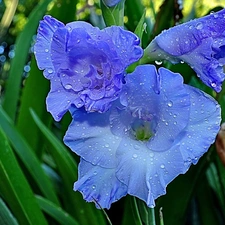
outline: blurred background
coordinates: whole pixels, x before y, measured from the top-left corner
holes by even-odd
[[[143,208],[136,210],[133,206],[133,199],[128,196],[113,204],[110,210],[103,211],[95,208],[94,203],[86,203],[79,192],[73,192],[73,184],[77,178],[77,165],[80,159],[63,145],[62,139],[71,120],[70,115],[66,114],[59,123],[54,122],[51,116],[46,110],[45,99],[49,90],[49,83],[38,69],[33,54],[33,45],[35,41],[38,24],[45,14],[49,14],[65,23],[77,20],[83,20],[101,28],[105,27],[99,0],[0,0],[0,155],[0,225],[43,225],[47,224],[60,225],[104,225],[108,224],[119,225],[135,225],[148,224],[148,208]],[[166,195],[159,198],[155,210],[156,224],[160,225],[164,224],[159,215],[161,211],[165,225],[225,225],[225,166],[221,163],[225,161],[225,136],[222,132],[218,141],[221,152],[218,156],[214,144],[200,160],[198,164],[194,166],[184,175],[180,175],[168,186]],[[163,30],[180,23],[220,10],[225,6],[225,2],[221,0],[126,0],[124,21],[126,29],[134,31],[146,9],[142,47],[146,47],[153,38]],[[167,62],[161,62],[159,66],[164,66],[183,75],[185,82],[201,89],[217,99],[222,108],[222,114],[223,122],[225,117],[225,84],[221,93],[217,94],[199,81],[192,69],[185,64],[173,65]]]

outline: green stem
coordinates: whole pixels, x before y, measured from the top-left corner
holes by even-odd
[[[148,216],[149,221],[149,225],[156,225],[155,218],[155,212],[154,208],[149,208],[148,212],[149,211],[148,215],[149,217]]]

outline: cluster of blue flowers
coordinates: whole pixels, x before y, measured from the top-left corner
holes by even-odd
[[[57,122],[69,110],[73,119],[64,137],[65,144],[80,157],[78,181],[75,182],[74,189],[80,191],[87,202],[97,201],[96,206],[109,209],[112,203],[129,194],[142,199],[150,207],[155,207],[155,199],[166,192],[166,187],[175,177],[186,172],[192,164],[196,164],[200,158],[214,141],[218,132],[221,118],[220,107],[213,98],[200,90],[185,84],[181,75],[164,68],[157,69],[154,65],[139,65],[131,74],[126,72],[126,67],[139,60],[143,56],[152,60],[167,59],[174,63],[185,61],[194,69],[204,83],[213,88],[217,92],[221,90],[221,84],[225,77],[223,72],[225,39],[225,9],[217,13],[180,25],[165,31],[155,38],[144,51],[139,45],[140,41],[136,35],[120,27],[114,26],[100,30],[85,22],[76,21],[65,25],[50,16],[45,16],[38,29],[37,40],[34,48],[38,67],[44,71],[44,76],[51,81],[51,89],[47,98],[47,108]],[[111,6],[116,4],[120,1],[109,1]]]

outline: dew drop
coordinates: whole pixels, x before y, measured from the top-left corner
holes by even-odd
[[[173,105],[173,102],[171,101],[170,101],[166,104],[170,107],[174,106]]]
[[[161,62],[163,61],[157,60],[155,61],[156,65],[161,65],[163,63]]]
[[[160,167],[163,169],[165,168],[165,165],[163,164],[162,163]]]
[[[138,145],[134,145],[134,148],[138,150],[139,148],[140,150],[140,146]]]
[[[211,83],[211,86],[214,88],[217,86],[216,83]]]
[[[203,28],[203,24],[201,23],[197,23],[196,28],[196,29],[201,30]]]
[[[96,186],[94,185],[93,184],[92,189],[96,189]]]
[[[214,13],[213,16],[214,18],[218,18],[218,14],[216,13]]]
[[[50,51],[47,49],[45,49],[46,54],[48,52]]]
[[[154,153],[150,153],[150,157],[154,157]]]
[[[50,75],[51,73],[52,75],[53,71],[52,69],[48,69],[47,71]]]
[[[107,148],[110,146],[107,142],[105,145],[106,149]]]
[[[71,84],[67,84],[66,86],[65,84],[65,89],[69,90],[72,89],[72,85]]]
[[[137,154],[133,154],[133,158],[137,158],[139,156]]]

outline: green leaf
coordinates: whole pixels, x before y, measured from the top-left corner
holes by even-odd
[[[146,10],[144,10],[143,14],[134,32],[140,39],[141,40],[142,40],[143,32],[145,31],[147,24],[146,26],[145,20]]]
[[[33,120],[30,114],[29,109],[31,106],[35,110],[40,118],[42,118],[45,124],[49,124],[52,119],[50,114],[46,112],[46,106],[45,101],[47,94],[49,90],[49,81],[43,76],[41,71],[37,68],[36,61],[32,57],[31,66],[31,70],[29,76],[26,80],[25,86],[22,91],[21,102],[17,122],[17,128],[21,134],[25,138],[27,142],[37,155],[41,158],[43,147],[43,142],[41,138],[41,134],[39,130]]]
[[[220,172],[218,167],[213,163],[211,163],[206,173],[207,179],[212,189],[213,189],[217,196],[221,207],[225,209],[225,198],[223,186],[222,180],[220,180],[219,173]]]
[[[57,204],[59,204],[58,200],[53,188],[52,184],[42,168],[40,163],[33,151],[26,142],[22,136],[21,136],[13,125],[12,121],[10,119],[1,107],[0,108],[0,124],[5,133],[9,139],[17,154],[26,167],[29,172],[32,176],[37,185],[45,196],[52,201]]]
[[[143,224],[150,225],[156,225],[155,218],[155,213],[154,208],[151,208],[147,206],[145,202],[139,199],[136,199],[137,204],[139,212],[140,212],[141,220],[145,223]]]
[[[157,200],[156,209],[158,212],[161,207],[163,208],[163,215],[165,224],[172,225],[177,224],[175,225],[180,225],[184,224],[184,222],[188,205],[195,191],[199,181],[202,176],[205,172],[206,168],[208,165],[209,152],[205,154],[199,161],[197,165],[191,166],[187,173],[183,175],[179,175],[175,180],[168,185],[166,195],[162,196]],[[158,217],[155,218],[158,220]]]
[[[142,225],[141,217],[135,197],[127,196],[126,197],[125,208],[122,223],[122,225]]]
[[[126,0],[125,15],[128,19],[128,20],[125,25],[128,30],[133,31],[137,28],[138,24],[141,20],[146,9],[140,0]],[[142,42],[142,46],[145,47],[149,43],[151,27],[151,23],[150,19],[145,18],[146,27],[145,28],[146,32],[143,33]]]
[[[52,217],[58,222],[61,224],[59,225],[79,225],[79,223],[72,217],[66,212],[61,208],[56,205],[50,201],[40,196],[36,196],[37,201],[41,209],[46,213]]]
[[[17,108],[19,97],[24,65],[26,64],[27,59],[29,50],[33,36],[36,32],[39,21],[43,16],[46,11],[48,4],[53,0],[42,0],[34,9],[29,16],[28,21],[23,30],[18,37],[15,44],[16,47],[15,52],[15,56],[11,63],[10,70],[4,97],[3,107],[11,119],[14,121],[16,116]]]
[[[0,129],[0,177],[1,177],[0,182],[0,191],[4,198],[7,203],[18,220],[19,224],[26,225],[48,225],[35,199],[31,189],[18,164],[6,137],[1,128]]]
[[[0,224],[9,225],[18,225],[18,223],[15,218],[12,214],[9,209],[1,198],[0,199]]]
[[[159,34],[162,30],[167,29],[170,27],[175,25],[174,18],[174,11],[175,9],[174,4],[174,0],[164,0],[163,4],[161,6],[159,11],[156,16],[156,19],[155,24],[153,30],[151,39],[155,36]],[[169,9],[171,10],[168,10]]]
[[[124,24],[124,4],[125,0],[119,1],[121,2],[112,7],[108,7],[104,4],[102,0],[100,2],[101,4],[102,14],[106,25],[109,26],[115,25],[119,26],[123,26]]]
[[[214,194],[207,181],[206,176],[204,176],[198,186],[197,199],[198,205],[197,203],[198,208],[199,218],[201,222],[200,223],[201,225],[216,224],[220,224],[221,218],[219,218],[219,211],[217,211],[216,202],[217,202]]]
[[[69,153],[67,149],[51,132],[40,120],[37,116],[33,110],[31,110],[31,114],[35,122],[44,135],[51,145],[48,149],[56,164],[60,175],[61,175],[62,181],[64,185],[62,186],[65,188],[63,196],[65,200],[64,204],[67,205],[67,209],[69,213],[73,214],[76,219],[82,224],[86,224],[93,225],[97,224],[102,225],[100,224],[105,224],[105,220],[101,212],[93,207],[93,205],[84,201],[79,193],[72,190],[72,187],[75,180],[77,180],[77,166],[75,161]],[[79,210],[73,210],[78,204],[79,206]]]

